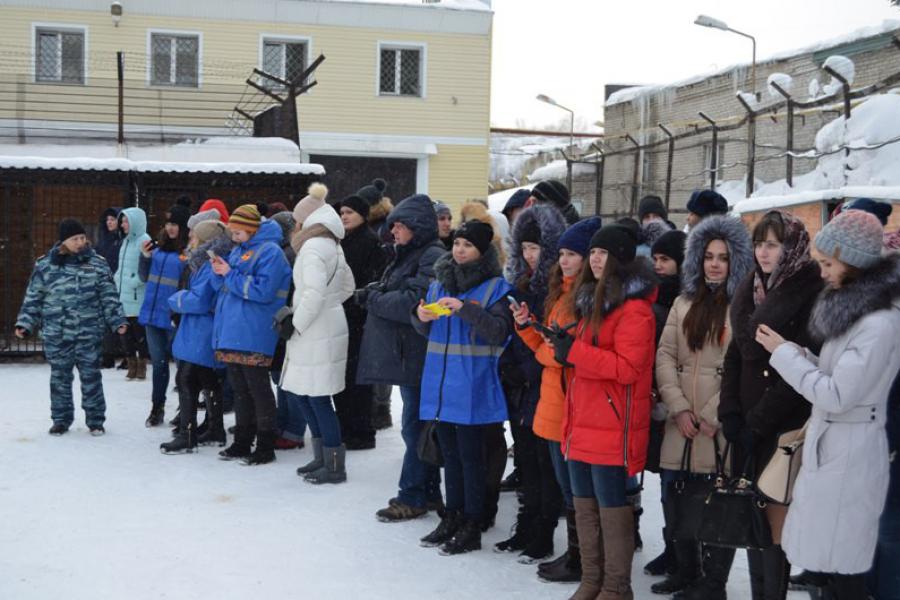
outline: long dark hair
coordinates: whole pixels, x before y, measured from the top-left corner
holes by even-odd
[[[167,235],[165,225],[158,232],[157,240],[158,246],[161,250],[169,252],[176,252],[181,253],[187,248],[189,239],[189,229],[178,224],[179,230],[177,238],[171,238]]]
[[[593,296],[592,309],[589,314],[584,314],[580,316],[588,320],[594,334],[598,332],[605,316],[603,308],[605,303],[612,299],[621,298],[623,285],[620,270],[620,263],[612,254],[608,254],[606,262],[600,279],[596,279],[590,266],[589,255],[584,261],[583,267],[576,280],[574,288],[577,292],[571,295],[569,308],[572,314],[578,314],[576,304],[580,291],[584,288],[593,286]]]
[[[727,286],[724,282],[713,289],[707,284],[699,285],[683,323],[683,330],[687,340],[688,348],[693,352],[700,351],[708,341],[721,345],[723,339],[729,302]],[[710,245],[715,239],[710,239],[706,244],[701,260],[705,263],[706,252]],[[731,258],[729,254],[729,271],[731,268]]]

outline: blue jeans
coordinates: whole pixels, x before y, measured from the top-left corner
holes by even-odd
[[[419,458],[417,452],[417,443],[422,426],[422,422],[419,418],[420,404],[420,388],[416,386],[399,386],[403,405],[402,412],[401,435],[405,445],[405,450],[399,483],[399,491],[398,498],[403,503],[413,507],[422,508],[430,501],[437,501],[441,499],[440,480],[440,470],[436,467],[422,462]]]
[[[548,440],[550,457],[557,481],[562,492],[566,507],[570,509],[574,509],[573,496],[567,461],[566,461],[561,449],[561,443]]]
[[[146,334],[146,339],[152,363],[152,401],[154,406],[164,406],[166,399],[166,393],[170,378],[169,361],[172,356],[172,342],[176,331],[159,328],[148,324],[145,328]]]
[[[569,460],[568,464],[573,494],[575,497],[582,498],[596,497],[600,508],[614,508],[627,506],[626,493],[628,478],[626,470],[622,467],[601,465],[594,465],[579,461]]]
[[[303,441],[307,425],[306,420],[296,395],[288,393],[276,386],[276,395],[277,423],[279,434],[282,438],[297,442]],[[278,386],[281,372],[270,372],[273,383]]]
[[[484,425],[461,425],[439,422],[437,432],[442,454],[444,458],[446,501],[446,509],[454,511],[462,511],[468,519],[480,522],[484,513],[486,489],[486,470],[484,432]]]
[[[340,447],[342,443],[340,429],[330,396],[307,396],[297,395],[284,391],[285,395],[299,406],[309,427],[312,437],[322,439],[323,446],[327,448],[335,448]]]

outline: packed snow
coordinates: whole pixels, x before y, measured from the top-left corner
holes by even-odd
[[[503,494],[497,525],[483,536],[483,551],[450,558],[418,546],[418,539],[436,527],[437,516],[391,525],[376,521],[373,513],[395,494],[403,446],[399,433],[400,398],[394,395],[395,427],[379,432],[376,450],[348,453],[348,484],[321,487],[304,483],[293,471],[312,457],[309,449],[279,452],[275,464],[253,467],[217,460],[217,448],[202,448],[196,454],[169,456],[160,454],[158,444],[169,439],[168,427],[145,429],[143,422],[149,409],[150,381],[126,382],[123,371],[103,370],[107,404],[106,436],[97,438],[88,435],[79,407],[70,433],[58,438],[49,436],[48,366],[41,364],[0,364],[0,385],[6,390],[0,424],[0,510],[4,523],[0,538],[0,598],[15,600],[126,598],[130,600],[209,598],[224,600],[255,598],[364,598],[394,600],[421,598],[568,598],[576,585],[541,583],[534,567],[518,564],[515,556],[495,554],[489,548],[508,536],[516,509],[514,494]],[[634,558],[635,598],[650,598],[649,585],[659,580],[642,574],[643,565],[661,551],[658,477],[647,474],[641,526],[645,549]],[[729,597],[749,598],[746,558],[737,554],[728,588]],[[175,393],[169,393],[166,415],[170,419],[176,408]],[[556,549],[564,549],[564,525],[556,530]],[[790,593],[791,600],[801,600],[806,594]]]
[[[793,79],[790,75],[783,73],[772,73],[767,79],[767,87],[769,95],[772,99],[777,99],[779,100],[783,98],[779,92],[775,88],[772,84],[776,84],[787,93],[791,92],[793,85]]]

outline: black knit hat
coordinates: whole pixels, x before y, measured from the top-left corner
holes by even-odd
[[[340,206],[349,208],[364,218],[362,219],[367,219],[370,211],[370,206],[364,199],[357,195],[351,195],[341,201]]]
[[[538,244],[541,242],[541,230],[536,220],[532,220],[524,224],[520,238],[521,242],[528,242]]]
[[[698,190],[693,192],[687,204],[687,210],[702,217],[708,216],[714,214],[724,214],[728,213],[728,204],[726,199],[720,194],[712,190]]]
[[[629,263],[634,260],[636,254],[637,242],[633,234],[627,229],[620,225],[615,224],[603,227],[596,232],[592,237],[590,243],[590,249],[599,248],[605,249],[610,254],[614,256],[620,263],[625,264]]]
[[[59,231],[58,240],[62,242],[72,237],[78,235],[86,234],[86,231],[82,224],[77,220],[73,219],[63,219],[59,224],[58,233]]]
[[[471,220],[463,223],[456,229],[454,239],[461,238],[471,242],[479,251],[483,256],[490,246],[494,233],[493,228],[489,224],[476,220]]]
[[[676,230],[671,230],[660,236],[651,248],[651,255],[660,254],[667,256],[674,260],[680,269],[684,259],[686,236],[684,232]]]
[[[562,208],[570,204],[570,194],[565,185],[560,182],[554,180],[540,181],[531,191],[531,195],[541,201],[551,203],[557,207]]]
[[[631,234],[632,234],[636,242],[639,241],[641,232],[641,226],[638,221],[630,217],[623,217],[616,220],[615,224],[627,230]]]
[[[358,196],[367,202],[371,208],[380,202],[387,187],[387,182],[383,179],[377,178],[369,185],[364,186],[356,192],[356,196]]]
[[[638,213],[640,222],[643,222],[644,218],[649,214],[652,213],[657,215],[664,220],[668,218],[668,212],[663,203],[661,198],[655,195],[647,195],[640,200]]]
[[[186,230],[188,221],[191,216],[190,210],[186,207],[180,204],[177,204],[170,207],[167,212],[166,223],[173,223],[178,225],[182,230]]]

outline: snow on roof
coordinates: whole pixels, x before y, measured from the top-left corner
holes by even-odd
[[[94,170],[107,171],[237,173],[276,174],[309,174],[322,175],[326,172],[321,165],[300,162],[300,149],[290,140],[275,138],[223,137],[206,139],[190,140],[174,144],[125,144],[121,148],[114,144],[0,144],[0,168],[17,169]]]
[[[884,20],[882,23],[857,29],[841,36],[826,39],[804,47],[778,52],[758,61],[757,65],[774,62],[801,55],[817,52],[852,42],[858,40],[876,36],[900,29],[900,20]],[[749,67],[751,63],[738,63],[716,70],[695,75],[672,83],[638,86],[623,89],[611,94],[606,102],[606,106],[632,101],[644,95],[651,94],[670,88],[678,88],[697,83],[710,78],[728,73],[736,69]]]
[[[754,197],[736,202],[732,208],[733,212],[740,214],[780,208],[821,201],[854,198],[869,198],[886,200],[896,204],[900,202],[900,186],[845,186],[845,187],[823,190],[805,191],[787,195]]]
[[[444,9],[470,11],[474,11],[491,12],[490,1],[478,0],[440,0],[428,2],[423,2],[423,0],[315,0],[322,2],[335,2],[365,4],[382,4]]]

